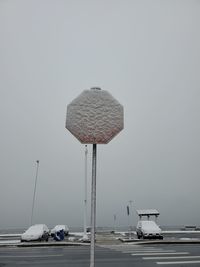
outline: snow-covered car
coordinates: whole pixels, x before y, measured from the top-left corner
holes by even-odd
[[[142,238],[145,239],[145,238],[150,239],[163,239],[162,233],[160,228],[155,222],[150,220],[144,221],[143,222],[142,220],[138,222],[136,229],[136,231],[138,239]]]
[[[22,242],[29,241],[41,241],[43,240],[48,241],[49,235],[49,231],[48,227],[44,224],[35,224],[37,225],[33,225],[26,230],[21,236],[21,240]]]
[[[56,225],[53,229],[52,228],[50,233],[52,237],[53,237],[55,233],[61,231],[59,230],[63,230],[65,235],[65,236],[69,234],[69,229],[67,225]]]

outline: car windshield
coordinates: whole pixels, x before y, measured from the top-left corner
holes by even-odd
[[[146,229],[158,229],[158,227],[154,221],[143,221],[142,223],[142,227]]]

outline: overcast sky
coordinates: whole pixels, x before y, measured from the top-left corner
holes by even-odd
[[[30,224],[31,209],[36,170],[36,160],[40,160],[34,215],[34,223],[45,223],[50,227],[56,224],[66,224],[70,227],[83,226],[84,172],[84,147],[65,127],[67,105],[84,90],[96,86],[108,91],[124,106],[124,129],[108,145],[98,145],[97,172],[97,226],[113,225],[113,214],[117,216],[116,225],[128,225],[126,209],[129,200],[132,200],[134,209],[158,209],[160,213],[159,224],[164,225],[189,224],[200,225],[199,189],[200,185],[200,60],[200,1],[196,0],[47,0],[0,0],[0,121],[1,125],[0,154],[0,228],[26,227]],[[90,199],[92,145],[88,146],[88,197]],[[134,210],[133,225],[138,219]],[[88,206],[88,222],[90,210]]]

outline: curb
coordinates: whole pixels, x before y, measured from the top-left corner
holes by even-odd
[[[57,246],[86,246],[90,245],[89,243],[75,242],[56,242],[42,243],[36,242],[38,243],[30,243],[32,244],[26,243],[21,243],[16,245],[19,247],[42,247]]]
[[[90,244],[91,243],[74,242],[51,242],[41,243],[43,242],[30,243],[26,242],[28,243],[5,243],[0,244],[0,247],[43,247],[60,246],[89,246]]]

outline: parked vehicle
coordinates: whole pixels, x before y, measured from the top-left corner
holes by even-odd
[[[153,221],[149,220],[145,221],[139,221],[137,225],[136,232],[139,240],[141,238],[146,239],[144,238],[151,239],[163,239],[163,238],[160,227]]]
[[[69,234],[69,229],[67,225],[56,225],[51,231],[51,235],[52,237],[56,234],[54,233],[61,231],[59,230],[63,230],[65,235],[65,236]]]
[[[48,227],[44,224],[37,224],[28,228],[21,236],[21,242],[30,241],[41,241],[43,240],[48,241],[49,235],[49,231]]]

